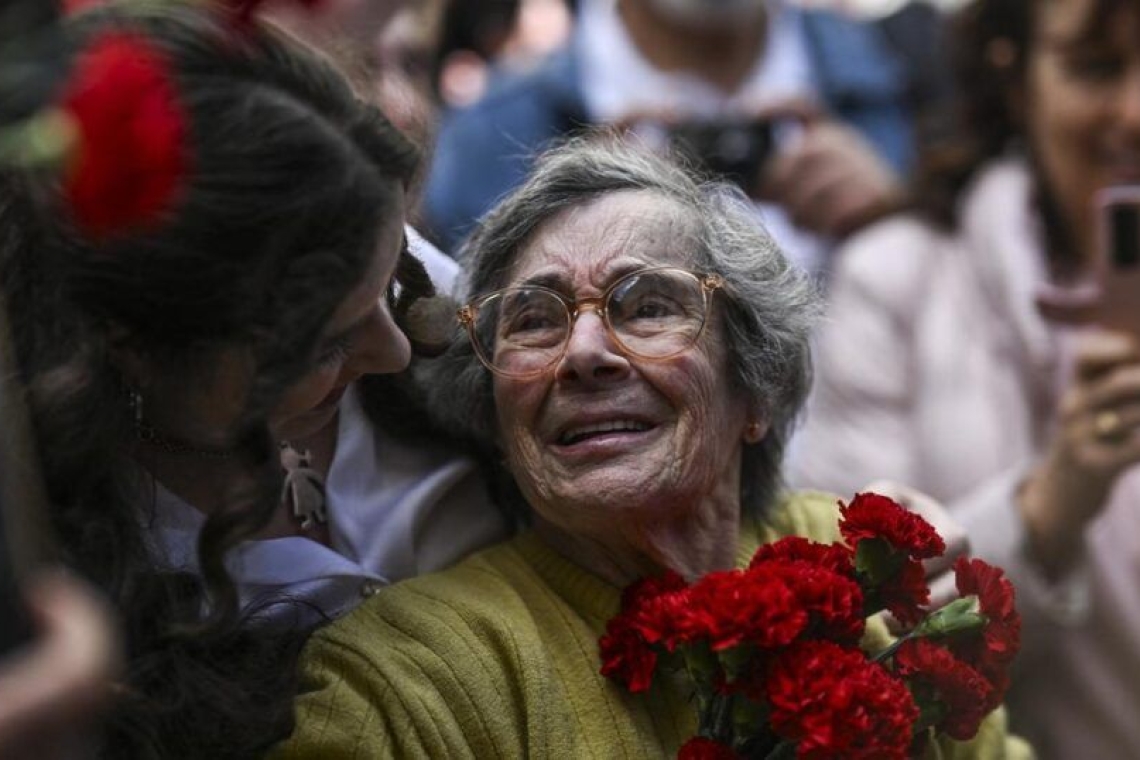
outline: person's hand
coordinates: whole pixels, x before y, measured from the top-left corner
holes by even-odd
[[[1099,330],[1081,336],[1077,349],[1073,380],[1060,401],[1055,431],[1041,462],[1034,468],[1020,490],[1018,504],[1026,526],[1031,552],[1048,576],[1055,577],[1064,573],[1076,558],[1085,526],[1100,513],[1119,474],[1140,459],[1140,349],[1135,341],[1125,334]]]
[[[825,116],[813,116],[801,107],[795,109],[803,130],[789,145],[781,147],[764,168],[758,187],[757,198],[781,205],[797,226],[817,234],[834,237],[842,237],[896,208],[902,196],[902,184],[892,169],[854,129]],[[783,116],[778,110],[770,110],[768,116]]]
[[[942,556],[927,560],[923,563],[931,593],[930,604],[931,609],[938,609],[958,597],[952,566],[957,558],[969,553],[969,539],[965,528],[956,521],[939,501],[921,491],[906,485],[888,480],[878,480],[861,490],[877,493],[892,499],[929,522],[945,542],[946,550]],[[894,623],[893,618],[888,618],[889,625]]]
[[[117,674],[120,662],[118,639],[109,609],[93,589],[72,577],[53,573],[37,578],[27,591],[28,604],[40,631],[38,640],[0,659],[0,758],[33,758],[47,760],[80,756],[85,733],[106,697],[112,678]]]

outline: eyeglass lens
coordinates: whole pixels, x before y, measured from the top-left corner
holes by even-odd
[[[706,305],[705,293],[697,276],[678,270],[661,270],[636,273],[622,279],[612,287],[604,304],[605,315],[616,339],[627,352],[646,358],[666,358],[687,349],[699,335],[705,319]],[[570,335],[572,322],[570,308],[564,300],[549,290],[523,287],[500,291],[479,304],[473,332],[480,353],[502,372],[521,375],[544,370],[559,358]]]

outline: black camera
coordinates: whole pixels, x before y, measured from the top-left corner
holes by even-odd
[[[754,194],[761,167],[773,152],[773,125],[771,121],[756,119],[739,119],[726,121],[689,121],[672,124],[668,128],[669,140],[672,148],[688,158],[705,171],[731,181],[750,194]]]

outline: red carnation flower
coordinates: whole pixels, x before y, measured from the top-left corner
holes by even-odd
[[[668,570],[660,575],[641,579],[631,584],[623,590],[621,605],[623,610],[632,610],[665,594],[685,589],[687,585],[683,577],[674,571]]]
[[[920,702],[924,702],[924,695],[928,694],[943,706],[945,714],[936,725],[937,729],[960,741],[968,741],[975,736],[982,721],[989,711],[986,707],[992,700],[992,686],[974,669],[954,656],[951,651],[924,638],[907,640],[894,655],[896,673],[909,681]]]
[[[853,548],[863,539],[883,539],[897,551],[904,552],[914,559],[926,559],[939,556],[945,552],[945,544],[934,528],[920,516],[907,510],[893,500],[875,493],[862,493],[856,495],[849,505],[840,504],[842,517],[840,524],[841,533]]]
[[[911,740],[912,728],[920,713],[910,693],[902,682],[892,677],[880,666],[867,660],[862,652],[854,648],[844,648],[827,640],[796,643],[775,660],[768,677],[767,692],[772,711],[771,724],[779,735],[797,743],[796,756],[803,760],[821,760],[840,757],[852,760],[905,760]]]
[[[687,741],[680,749],[677,756],[678,760],[740,760],[740,756],[732,748],[714,740],[698,736]]]
[[[775,647],[787,645],[803,630],[808,621],[807,613],[797,602],[795,596],[782,581],[772,576],[742,571],[711,572],[689,588],[686,606],[681,611],[677,623],[678,637],[681,642],[707,641],[715,652],[749,642],[761,647]]]
[[[145,38],[136,34],[117,32],[98,37],[79,58],[65,92],[63,106],[77,124],[80,145],[65,182],[65,193],[78,226],[93,238],[102,239],[127,230],[152,224],[173,205],[186,173],[186,122],[166,60]]]
[[[881,608],[889,610],[896,619],[905,626],[913,626],[924,617],[925,611],[921,608],[929,603],[930,591],[926,581],[925,570],[918,560],[907,560],[899,571],[877,589],[877,601]]]
[[[854,572],[851,549],[843,544],[822,544],[795,535],[759,547],[753,557],[749,567],[753,567],[762,562],[773,560],[800,561],[823,567],[844,575],[851,576]]]
[[[602,662],[601,674],[622,684],[632,693],[644,692],[650,688],[658,656],[656,652],[645,640],[631,623],[630,618],[619,615],[609,621],[606,632],[599,640],[599,649]]]
[[[688,587],[683,578],[672,570],[663,575],[638,581],[628,587],[623,593],[622,610],[632,626],[649,645],[661,643],[669,652],[675,649],[679,634],[676,621],[680,618],[688,604]]]
[[[948,644],[956,655],[978,670],[991,684],[993,691],[986,705],[988,712],[1000,704],[1009,685],[1008,670],[1020,647],[1021,618],[1016,608],[1014,588],[1001,569],[990,565],[982,560],[960,557],[955,563],[956,585],[961,596],[974,595],[978,596],[980,612],[988,619],[980,635],[956,637]]]
[[[777,577],[791,590],[798,604],[810,617],[805,633],[813,637],[826,638],[846,644],[856,644],[862,636],[865,628],[865,618],[863,613],[864,599],[862,588],[848,575],[844,575],[823,565],[817,565],[801,560],[777,560],[753,561],[750,573]]]

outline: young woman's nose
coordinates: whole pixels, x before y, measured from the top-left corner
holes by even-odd
[[[630,365],[624,353],[614,340],[596,310],[582,310],[571,326],[565,353],[556,367],[556,377],[562,381],[601,382],[622,377],[628,372]]]
[[[407,337],[396,323],[385,300],[381,299],[359,340],[354,342],[352,352],[344,368],[358,377],[369,374],[389,374],[403,371],[410,364],[411,352],[410,344]]]

